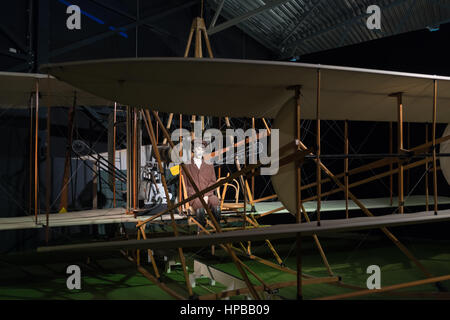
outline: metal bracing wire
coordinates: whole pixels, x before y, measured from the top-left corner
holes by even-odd
[[[57,195],[54,200],[51,204],[50,207],[54,206],[59,199],[65,187],[71,182],[74,177],[74,176],[78,169],[82,166],[83,162],[81,162],[76,168],[74,172],[70,175],[69,180],[68,180],[66,185],[61,187],[61,189],[59,193]],[[95,148],[99,142],[104,133],[107,131],[107,128],[104,128],[99,135],[97,139],[94,143],[92,147],[93,148]],[[80,137],[82,136],[78,133]]]
[[[374,132],[376,127],[376,122],[372,127],[365,139],[360,145],[356,151],[354,147],[353,146],[349,140],[349,147],[352,151],[354,154],[358,154],[365,145],[367,142],[369,138],[373,133]],[[377,179],[378,182],[381,183],[386,190],[390,191],[390,188],[386,185],[382,179]],[[361,160],[363,159],[354,158],[350,158],[349,161],[349,166],[351,165],[353,160],[359,160],[361,164],[365,163]],[[337,130],[339,131],[337,134],[343,137],[344,133],[342,132],[340,127],[338,125]],[[369,170],[373,175],[377,175],[376,174],[373,169],[369,169]]]

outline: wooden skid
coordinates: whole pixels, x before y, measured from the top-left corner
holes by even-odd
[[[225,298],[244,294],[248,294],[249,292],[248,288],[243,288],[239,289],[226,291],[223,291],[219,293],[213,294],[204,295],[199,297],[200,300],[212,300],[221,299]],[[256,291],[272,291],[278,289],[295,286],[297,285],[297,280],[270,284],[266,287],[262,286],[255,286]],[[307,285],[323,283],[330,283],[339,281],[339,277],[325,277],[323,278],[311,278],[302,280],[302,285]]]

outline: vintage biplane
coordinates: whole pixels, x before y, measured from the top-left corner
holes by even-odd
[[[40,252],[80,251],[85,252],[116,250],[147,250],[154,274],[144,269],[137,254],[134,259],[139,271],[174,297],[180,299],[193,297],[192,286],[183,251],[187,247],[219,246],[228,253],[247,287],[199,297],[206,299],[218,299],[243,294],[259,300],[261,293],[289,286],[297,286],[298,298],[302,297],[302,285],[324,283],[345,284],[333,273],[317,236],[327,233],[378,228],[424,273],[425,279],[370,291],[355,286],[352,293],[327,298],[350,298],[372,293],[449,280],[450,275],[433,276],[387,227],[446,221],[450,220],[450,210],[439,210],[439,205],[449,204],[448,198],[438,196],[437,176],[442,173],[450,184],[449,140],[450,130],[448,126],[442,138],[436,135],[436,125],[450,123],[450,77],[334,66],[284,62],[220,59],[199,59],[201,53],[194,58],[148,58],[133,58],[71,62],[45,65],[41,69],[44,75],[1,73],[0,79],[9,89],[1,94],[1,103],[13,107],[29,106],[31,97],[31,112],[37,114],[41,106],[70,105],[76,94],[78,104],[93,106],[113,106],[114,102],[127,107],[127,148],[121,152],[126,157],[126,206],[60,215],[37,215],[38,185],[30,191],[35,203],[35,221],[25,218],[0,218],[0,229],[9,229],[131,222],[136,224],[137,239],[133,240],[41,247]],[[216,183],[200,191],[182,163],[178,196],[175,202],[170,197],[165,175],[161,173],[159,184],[165,196],[167,207],[152,216],[140,215],[145,210],[139,207],[139,194],[141,157],[141,134],[148,134],[152,146],[151,159],[155,160],[156,169],[160,174],[166,167],[161,155],[161,146],[175,147],[168,130],[174,114],[221,117],[229,127],[229,118],[261,118],[268,131],[279,128],[279,172],[270,179],[276,194],[256,200],[248,185],[248,180],[257,175],[263,164],[237,164],[237,171],[220,177]],[[345,151],[332,157],[344,161],[344,172],[336,174],[325,165],[328,155],[321,153],[321,121],[329,120],[347,121],[368,121],[398,123],[397,152],[392,151],[392,134],[386,144],[391,146],[390,154],[370,155],[378,159],[362,166],[349,169],[348,158],[364,156],[348,153],[348,130],[344,130]],[[237,221],[243,222],[239,228],[229,228],[215,218],[203,199],[204,193],[219,188],[224,203],[226,188],[234,182],[244,195],[244,203],[235,203]],[[152,251],[160,248],[176,248],[180,257],[188,295],[183,296],[173,291],[161,282]],[[302,274],[301,253],[301,237],[313,237],[328,271],[329,277],[315,278]],[[421,198],[405,198],[403,173],[413,168],[421,168],[432,176],[432,190]],[[298,275],[295,282],[268,284],[238,257],[250,258],[284,272]],[[390,198],[376,199],[359,199],[349,190],[374,181],[391,176]],[[430,124],[432,129],[431,139],[419,146],[404,148],[403,125],[408,122]],[[297,271],[287,268],[277,254],[271,239],[295,238],[298,258]],[[273,251],[276,263],[258,257],[232,244],[263,240]],[[297,223],[260,227],[258,219],[282,211],[292,213]],[[184,214],[185,205],[199,197],[208,215],[208,224],[204,226],[193,216]],[[146,231],[146,225],[157,222],[171,225],[174,235],[169,237],[154,237]],[[315,122],[316,145],[306,145],[301,136],[303,119]],[[300,168],[306,162],[315,162],[315,181],[304,185]],[[199,232],[191,235],[179,235],[177,224],[182,219],[198,227]],[[386,169],[368,178],[349,183],[349,176],[375,169]],[[182,194],[183,179],[188,179],[196,189],[196,194],[190,197]],[[341,210],[347,214],[344,219],[328,219],[323,213],[329,210]],[[113,149],[113,161],[105,161],[105,166],[117,176],[119,171],[114,160],[118,151]],[[425,212],[405,213],[404,207],[410,205],[426,205]],[[372,208],[398,208],[394,214],[373,215]],[[37,142],[31,141],[30,147],[34,147],[33,172],[37,181]],[[398,202],[393,202],[393,175],[398,176]],[[344,195],[340,201],[323,201],[324,196],[337,193]],[[367,217],[351,217],[348,210],[361,210]],[[330,182],[338,187],[323,193],[322,186]],[[161,113],[171,114],[166,125],[160,118]],[[37,140],[38,124],[36,116],[32,129]],[[253,285],[247,274],[254,276],[262,285]],[[314,196],[306,198],[303,190],[314,190]],[[247,211],[247,204],[256,207],[256,213]],[[156,130],[161,130],[164,140],[156,138]],[[271,128],[265,119],[274,119]],[[307,212],[315,212],[313,220]]]

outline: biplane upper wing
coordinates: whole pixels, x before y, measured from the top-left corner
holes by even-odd
[[[191,235],[187,236],[154,238],[143,240],[130,240],[83,244],[67,245],[48,247],[42,247],[37,250],[41,252],[76,251],[80,252],[91,251],[112,251],[122,249],[147,249],[187,247],[199,247],[224,243],[233,243],[243,241],[256,241],[270,239],[294,238],[299,232],[302,236],[318,235],[333,232],[343,232],[384,227],[447,221],[450,221],[450,210],[441,210],[437,216],[432,212],[424,212],[405,214],[394,214],[372,217],[362,217],[346,219],[322,220],[319,227],[316,221],[307,223],[295,224],[285,224],[259,228],[216,233],[209,235]]]
[[[7,72],[0,72],[0,108],[28,108],[30,105],[30,99],[37,89],[39,93],[39,105],[44,107],[63,106],[72,106],[75,98],[77,105],[94,106],[113,106],[112,102],[74,87],[53,77],[46,74],[20,73]]]
[[[332,66],[284,62],[220,59],[173,58],[128,58],[118,59],[86,61],[44,65],[41,70],[76,87],[108,100],[131,106],[152,108],[164,112],[236,117],[261,117],[274,118],[283,105],[293,96],[294,92],[286,89],[290,86],[302,85],[302,119],[315,119],[317,75],[317,70],[321,69],[321,120],[397,121],[396,101],[389,94],[403,91],[404,122],[432,122],[433,80],[439,80],[437,122],[450,123],[450,77]]]

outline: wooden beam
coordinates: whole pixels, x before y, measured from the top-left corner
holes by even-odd
[[[194,57],[197,58],[203,58],[202,40],[202,36],[204,37],[205,43],[209,57],[213,59],[213,54],[203,17],[195,17],[191,26],[190,32],[188,38],[187,44],[185,50],[184,57],[188,57],[189,55],[191,45],[194,34],[195,34]]]
[[[113,164],[113,166],[108,166],[108,183],[111,190],[115,189],[114,188],[114,184],[113,182],[115,174],[114,169],[115,162],[114,160],[115,156],[114,149],[114,127],[115,123],[114,118],[114,114],[115,106],[114,106],[111,113],[108,114],[108,118],[107,133],[108,134],[107,141],[107,158],[109,163]],[[114,202],[114,191],[113,193],[113,204]]]
[[[164,173],[164,170],[159,152],[149,111],[145,110],[146,119],[145,124],[147,128],[151,141],[153,149],[158,165],[159,170],[161,173],[161,180],[165,192],[167,204],[169,208],[169,212],[171,217],[171,223],[174,233],[175,237],[179,237],[178,229],[174,217],[173,203],[172,203],[168,189]],[[183,272],[185,279],[187,289],[190,297],[193,297],[193,293],[192,288],[186,266],[186,263],[182,247],[178,248],[178,252],[182,266]]]
[[[166,128],[169,130],[173,120],[173,113],[170,113],[168,118]],[[167,143],[167,139],[165,138],[164,137],[162,144],[165,145]],[[157,123],[157,124],[159,128],[159,123]]]
[[[370,294],[380,293],[412,287],[427,284],[450,280],[450,275],[436,277],[415,281],[399,284],[388,286],[378,289],[369,289],[331,296],[315,299],[316,300],[333,300],[349,298],[358,297]]]
[[[330,276],[334,276],[330,265],[324,251],[318,238],[317,234],[313,234],[312,236],[318,249],[320,254],[328,273]],[[307,222],[310,222],[310,220],[305,208],[304,208],[303,204],[301,204],[302,210],[303,213]]]
[[[201,30],[198,28],[197,24],[198,18],[195,18],[194,21],[195,25],[196,23],[196,28],[195,32],[196,36],[195,41],[195,57],[197,58],[201,58],[203,57],[202,46]]]
[[[179,114],[179,126],[180,132],[179,139],[180,147],[179,156],[181,160],[183,156],[183,150],[182,127],[183,127],[182,123],[183,119],[183,115],[181,114]],[[181,170],[180,170],[178,178],[178,186],[179,184],[178,191],[178,197],[179,201],[182,201],[183,199],[183,186],[182,175]],[[180,209],[183,210],[185,209],[185,206],[181,206]],[[157,122],[156,122],[157,124],[159,123]]]
[[[174,291],[165,284],[161,282],[147,271],[146,269],[141,266],[138,266],[137,269],[143,276],[151,281],[155,284],[160,288],[173,297],[178,300],[187,300],[187,299]]]
[[[178,300],[187,300],[186,298],[174,291],[165,284],[161,282],[151,274],[144,268],[142,266],[138,266],[137,269],[142,275],[167,293],[173,297]],[[124,250],[120,250],[120,251],[129,261],[134,263],[136,261],[128,255]]]
[[[275,213],[284,209],[286,208],[283,205],[282,207],[276,208],[267,212],[264,213],[257,216],[256,215],[256,219],[258,219],[271,214],[274,213]]]
[[[429,165],[428,161],[426,161],[425,164],[425,187],[426,205],[426,211],[429,211],[429,169]],[[428,143],[429,137],[429,125],[427,122],[425,125],[425,143]]]
[[[278,195],[276,194],[268,196],[262,198],[256,199],[253,200],[253,203],[257,203],[262,202],[268,200],[274,199],[278,197]]]
[[[349,176],[348,172],[349,166],[349,159],[346,157],[344,160],[344,172],[345,196],[345,210],[347,220],[349,217],[348,195],[349,187],[348,188],[349,180]],[[344,125],[345,126],[344,131],[344,140],[345,138],[344,147],[344,151],[345,155],[348,155],[349,149],[348,127],[348,120],[345,120]]]
[[[283,262],[274,247],[270,241],[271,240],[266,239],[265,242],[274,256],[277,261],[280,265],[284,263]],[[247,217],[247,221],[251,224],[256,228],[260,227],[260,225],[256,220],[252,214],[250,217]],[[252,252],[248,251],[248,254],[251,255],[251,253]]]
[[[152,265],[153,269],[155,273],[156,278],[159,279],[160,277],[159,271],[157,267],[155,259],[153,254],[153,250],[149,249],[148,248],[147,252]],[[142,235],[143,240],[147,239],[145,231],[145,226],[141,226],[139,229]]]
[[[320,158],[321,148],[320,141],[321,143],[320,116],[320,105],[321,75],[320,68],[317,71],[317,98],[316,105],[317,103],[316,110],[316,149],[317,147],[316,153],[317,157],[316,166],[316,176],[317,182],[316,181],[317,198],[317,208],[316,206],[317,213],[317,217],[318,225],[320,225],[321,198],[321,188],[322,184],[321,179],[321,170],[320,165],[321,163]]]
[[[202,17],[201,21],[202,27],[202,32],[205,39],[205,42],[210,59],[211,58],[213,58],[212,48],[211,47],[209,39],[206,28],[204,23],[204,19]]]
[[[255,177],[254,174],[251,178],[251,194],[253,200],[255,196]],[[255,130],[255,119],[253,116],[252,121],[252,129]],[[252,153],[252,157],[253,163],[256,163],[255,159],[255,155],[256,154]],[[254,170],[251,172],[254,173]]]
[[[132,187],[133,195],[133,213],[138,207],[138,200],[137,196],[138,196],[137,192],[138,186],[138,168],[140,164],[139,165],[138,158],[138,150],[137,131],[138,123],[137,119],[138,113],[136,108],[133,108],[133,155],[132,159],[133,185],[133,189]],[[140,149],[139,152],[140,154]]]
[[[34,165],[34,135],[33,126],[34,114],[33,109],[34,111],[34,107],[33,105],[35,104],[34,99],[36,99],[36,96],[32,94],[31,96],[30,103],[30,118],[29,135],[30,139],[29,144],[29,195],[28,210],[28,214],[31,216],[33,212],[33,183],[34,179],[33,177],[34,169],[33,171]]]
[[[195,26],[193,21],[189,34],[187,44],[185,50],[184,56],[185,58],[189,56],[189,51],[191,46],[193,35],[195,31]]]
[[[265,118],[262,118],[263,123],[266,129],[269,136],[271,135],[271,130],[266,121]]]
[[[132,116],[131,107],[127,105],[126,110],[126,142],[127,146],[126,150],[127,170],[127,179],[126,190],[127,194],[126,201],[126,209],[128,213],[132,211],[132,171],[132,133]]]
[[[275,269],[281,271],[294,275],[298,274],[297,273],[296,271],[282,265],[273,263],[273,262],[254,255],[252,254],[249,255],[247,252],[242,250],[238,248],[232,247],[234,251],[248,258]]]
[[[404,175],[403,160],[399,158],[398,163],[398,205],[399,213],[404,214]],[[403,112],[402,93],[397,93],[397,102],[398,124],[398,153],[400,153],[404,150],[403,141]]]
[[[227,189],[228,187],[228,183],[225,183],[222,191],[220,203],[220,209],[222,212],[223,207],[226,194]],[[230,173],[228,171],[227,176],[228,178],[230,174]],[[237,189],[236,192],[237,194]],[[219,168],[220,170],[220,167]]]
[[[409,150],[411,146],[411,124],[409,121],[407,124],[407,143],[406,150]],[[410,186],[410,171],[407,171],[406,174],[406,180],[405,189],[406,194],[409,194],[410,190],[409,188]]]
[[[393,123],[391,122],[389,122],[389,153],[392,154],[393,152]],[[390,174],[389,176],[389,180],[390,200],[390,205],[394,204],[393,203],[393,174]],[[390,162],[389,165],[389,169],[392,173],[393,167],[393,162]]]
[[[246,288],[238,289],[220,292],[221,293],[216,293],[205,295],[199,297],[200,300],[216,300],[244,294],[248,294],[249,290]],[[272,290],[295,286],[297,281],[287,281],[285,282],[276,283],[268,285],[268,288],[264,288],[264,286],[256,286],[255,288],[257,291]],[[326,277],[322,278],[318,278],[304,279],[303,282],[304,285],[308,285],[324,283],[330,283],[339,281],[339,277]]]
[[[51,149],[50,145],[51,141],[51,107],[47,107],[47,126],[46,149],[46,193],[45,191],[46,199],[46,242],[48,245],[49,237],[49,218],[51,202],[52,178],[52,168]]]
[[[98,161],[94,161],[92,165],[93,172],[92,187],[92,205],[93,209],[98,209],[98,191],[97,193],[98,184],[99,170]]]
[[[244,230],[246,226],[247,210],[247,188],[244,188],[243,191],[244,195],[243,196],[244,205],[243,208],[243,212],[242,216],[243,220],[242,222],[243,224],[243,228]],[[247,185],[247,178],[246,180],[244,176],[243,178],[244,180]],[[240,167],[236,168],[239,170],[240,170]],[[252,171],[254,171],[253,169]]]
[[[159,143],[159,125],[156,121],[155,125],[155,129],[156,141],[158,145]],[[157,113],[158,114],[159,114],[158,110]]]
[[[295,161],[296,177],[296,222],[301,224],[301,205],[302,201],[301,190],[301,166]],[[301,96],[300,86],[295,87],[295,94],[296,104],[295,108],[296,120],[296,138],[299,142],[301,139],[301,102],[300,98]],[[300,146],[297,146],[297,150],[300,150]]]
[[[303,300],[303,296],[302,289],[303,285],[302,280],[302,259],[301,254],[302,242],[301,235],[299,232],[296,236],[296,251],[297,273],[297,281],[296,285],[297,289],[297,300]],[[296,222],[301,224],[301,207],[302,203],[301,186],[301,167],[298,162],[294,162],[296,170]],[[300,99],[301,95],[300,86],[295,88],[296,110],[296,138],[299,142],[301,139],[301,101]],[[300,146],[297,146],[298,150],[300,150]]]
[[[117,127],[117,103],[115,103],[114,106],[113,127],[113,155],[113,159],[114,159],[112,163],[113,165],[113,169],[112,173],[113,177],[113,206],[115,209],[116,205],[116,155],[116,147]]]
[[[39,185],[38,160],[39,162],[38,155],[38,145],[39,123],[39,82],[40,81],[36,80],[35,95],[35,131],[34,136],[35,140],[34,145],[35,148],[34,153],[34,206],[35,222],[38,223],[38,206],[39,200],[38,193]]]
[[[432,130],[433,162],[433,181],[434,193],[434,214],[437,215],[438,213],[438,202],[437,179],[437,170],[436,147],[436,128],[437,106],[437,80],[434,80],[434,84],[433,107],[433,123]]]

